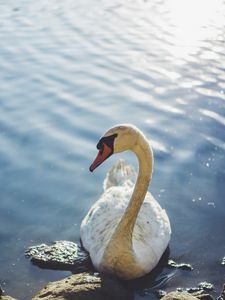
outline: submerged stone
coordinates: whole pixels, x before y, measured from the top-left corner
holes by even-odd
[[[179,268],[185,270],[193,270],[193,268],[190,264],[184,263],[177,263],[173,260],[169,260],[168,262],[168,266],[174,268]]]
[[[26,256],[30,257],[32,262],[40,267],[45,268],[65,270],[69,270],[75,272],[85,271],[91,268],[91,263],[89,254],[80,246],[75,243],[68,241],[56,241],[50,245],[42,244],[35,246],[30,246],[26,252]]]
[[[167,295],[167,292],[163,290],[159,289],[160,290],[156,290],[155,293],[156,297],[160,299],[166,295]]]
[[[199,286],[199,288],[204,290],[205,291],[210,291],[214,290],[214,285],[208,282],[200,282],[198,286]]]

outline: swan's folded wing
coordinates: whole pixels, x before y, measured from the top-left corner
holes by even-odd
[[[108,172],[105,179],[103,183],[103,187],[104,191],[113,186],[121,186],[126,185],[133,186],[136,180],[137,176],[137,174],[132,166],[130,165],[125,164],[124,160],[119,160]]]
[[[102,194],[100,198],[91,208],[86,216],[83,220],[81,226],[81,238],[84,248],[90,253],[92,262],[97,269],[101,262],[102,257],[105,249],[121,218],[128,204],[132,189],[126,186],[121,187],[117,186],[118,187],[112,187]]]
[[[148,191],[145,200],[141,208],[134,228],[133,237],[133,244],[135,252],[137,255],[140,263],[148,269],[155,267],[168,245],[170,239],[171,233],[171,229],[169,220],[165,210],[161,208],[159,204]]]

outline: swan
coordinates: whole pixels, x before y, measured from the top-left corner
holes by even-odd
[[[135,184],[135,173],[131,166],[126,165],[120,161],[109,171],[104,182],[104,192],[100,198],[90,209],[81,224],[80,234],[83,247],[89,252],[93,264],[96,269],[101,272],[114,274],[120,278],[127,280],[138,278],[148,273],[156,266],[169,243],[171,232],[170,222],[165,210],[161,208],[159,204],[147,190],[152,176],[153,166],[153,153],[148,141],[142,132],[135,126],[128,124],[122,124],[110,128],[99,141],[97,145],[99,152],[96,158],[90,167],[91,173],[96,168],[112,154],[130,150],[137,156],[139,164],[139,170],[137,179]]]

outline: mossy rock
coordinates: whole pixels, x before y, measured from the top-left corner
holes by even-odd
[[[120,281],[114,278],[106,276],[96,276],[89,273],[82,273],[80,274],[73,275],[62,280],[50,283],[37,294],[32,300],[50,300],[54,299],[63,300],[119,300],[125,300],[130,298],[128,290],[124,287]]]

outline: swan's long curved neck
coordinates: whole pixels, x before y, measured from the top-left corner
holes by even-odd
[[[115,235],[121,232],[125,232],[128,236],[132,235],[133,230],[136,220],[138,213],[143,202],[152,176],[153,164],[153,154],[148,142],[144,136],[140,133],[137,144],[135,146],[132,150],[136,155],[138,159],[139,165],[139,171],[137,180],[134,189],[133,193],[128,206],[116,230]]]
[[[143,202],[151,179],[153,166],[153,158],[152,151],[145,137],[140,133],[137,138],[137,142],[131,150],[137,155],[139,163],[139,171],[137,181],[135,185],[133,193],[127,208],[125,212],[111,237],[111,238],[104,252],[104,256],[103,260],[111,262],[110,264],[117,265],[117,270],[121,265],[120,276],[122,275],[123,269],[123,264],[129,265],[132,274],[132,266],[136,271],[140,266],[136,262],[136,256],[133,250],[132,236],[135,223],[140,209]]]

